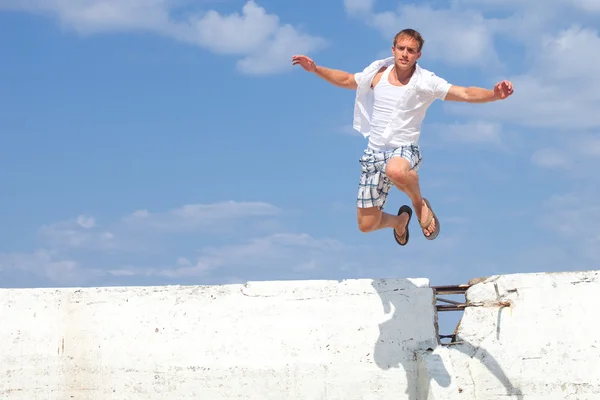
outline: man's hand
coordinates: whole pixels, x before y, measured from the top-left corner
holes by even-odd
[[[292,65],[299,65],[306,71],[313,73],[336,86],[349,89],[357,89],[357,84],[355,80],[354,74],[339,70],[329,68],[322,66],[317,66],[311,58],[303,55],[296,55],[292,57]]]
[[[513,94],[513,87],[511,82],[506,80],[503,80],[495,85],[494,88],[494,96],[497,100],[501,100],[505,99],[511,95]]]
[[[292,57],[292,64],[294,65],[298,65],[298,64],[305,70],[309,72],[315,72],[316,70],[316,65],[314,61],[308,57],[303,55],[297,55]]]

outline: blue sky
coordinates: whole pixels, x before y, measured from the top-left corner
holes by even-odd
[[[0,0],[0,144],[2,203],[0,210],[0,276],[3,287],[38,287],[168,284],[220,284],[252,280],[426,277],[434,284],[464,283],[471,278],[501,273],[597,269],[600,262],[599,207],[600,128],[600,52],[600,3],[588,0],[557,0],[552,10],[545,1],[469,0],[404,2],[356,0],[294,3],[275,1],[118,1]],[[480,105],[433,103],[423,127],[421,186],[441,220],[442,232],[436,241],[426,241],[413,218],[409,246],[397,246],[389,229],[364,235],[357,229],[355,203],[364,139],[351,129],[354,92],[335,87],[289,63],[292,54],[308,54],[319,64],[356,73],[377,58],[389,55],[393,34],[408,26],[422,31],[426,41],[420,64],[457,85],[490,87],[504,78],[515,84],[515,94],[505,102]],[[393,213],[409,199],[395,190],[385,208]]]

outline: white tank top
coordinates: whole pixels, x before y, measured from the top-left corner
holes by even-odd
[[[400,98],[407,89],[407,86],[395,86],[389,83],[389,74],[393,67],[391,64],[383,73],[380,80],[374,88],[374,98],[373,111],[371,121],[371,128],[368,146],[372,149],[380,151],[390,149],[396,147],[390,145],[383,140],[382,135]]]

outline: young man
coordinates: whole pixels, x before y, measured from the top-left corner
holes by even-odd
[[[412,209],[406,205],[402,206],[396,215],[382,212],[391,186],[395,185],[410,198],[425,237],[431,241],[439,235],[440,222],[427,199],[421,195],[417,173],[422,160],[418,143],[422,122],[428,108],[436,99],[474,103],[484,103],[504,99],[513,94],[512,83],[503,80],[490,90],[476,87],[464,87],[453,85],[417,64],[424,42],[422,36],[412,28],[400,31],[394,38],[391,57],[373,62],[361,72],[354,74],[317,65],[308,56],[300,55],[292,57],[292,64],[297,65],[339,87],[356,90],[353,127],[370,140],[360,160],[362,172],[359,185],[357,204],[357,216],[359,229],[365,233],[384,228],[392,228],[397,242],[404,247],[409,240],[408,225],[412,216]]]

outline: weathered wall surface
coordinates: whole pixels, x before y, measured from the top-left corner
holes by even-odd
[[[589,272],[525,274],[493,276],[467,290],[467,301],[473,305],[466,310],[457,333],[457,344],[421,354],[422,364],[427,363],[429,379],[422,377],[422,385],[431,384],[430,397],[426,399],[470,399],[484,400],[509,399],[548,400],[561,399],[584,400],[600,399],[600,326],[598,306],[600,298],[600,271]]]
[[[360,280],[334,281],[270,282],[208,287],[145,287],[119,288],[0,290],[0,399],[211,399],[395,400],[600,399],[600,325],[596,308],[600,294],[600,274],[592,272],[495,276],[473,286],[466,292],[469,305],[458,330],[457,342],[447,347],[438,346],[435,324],[435,296],[426,279],[383,281]]]
[[[414,360],[415,349],[436,347],[434,294],[426,279],[386,281],[357,280],[345,281],[271,282],[209,287],[149,287],[119,288],[0,290],[0,398],[29,400],[100,399],[204,399],[208,400],[329,399],[360,400],[417,399],[417,364]]]

